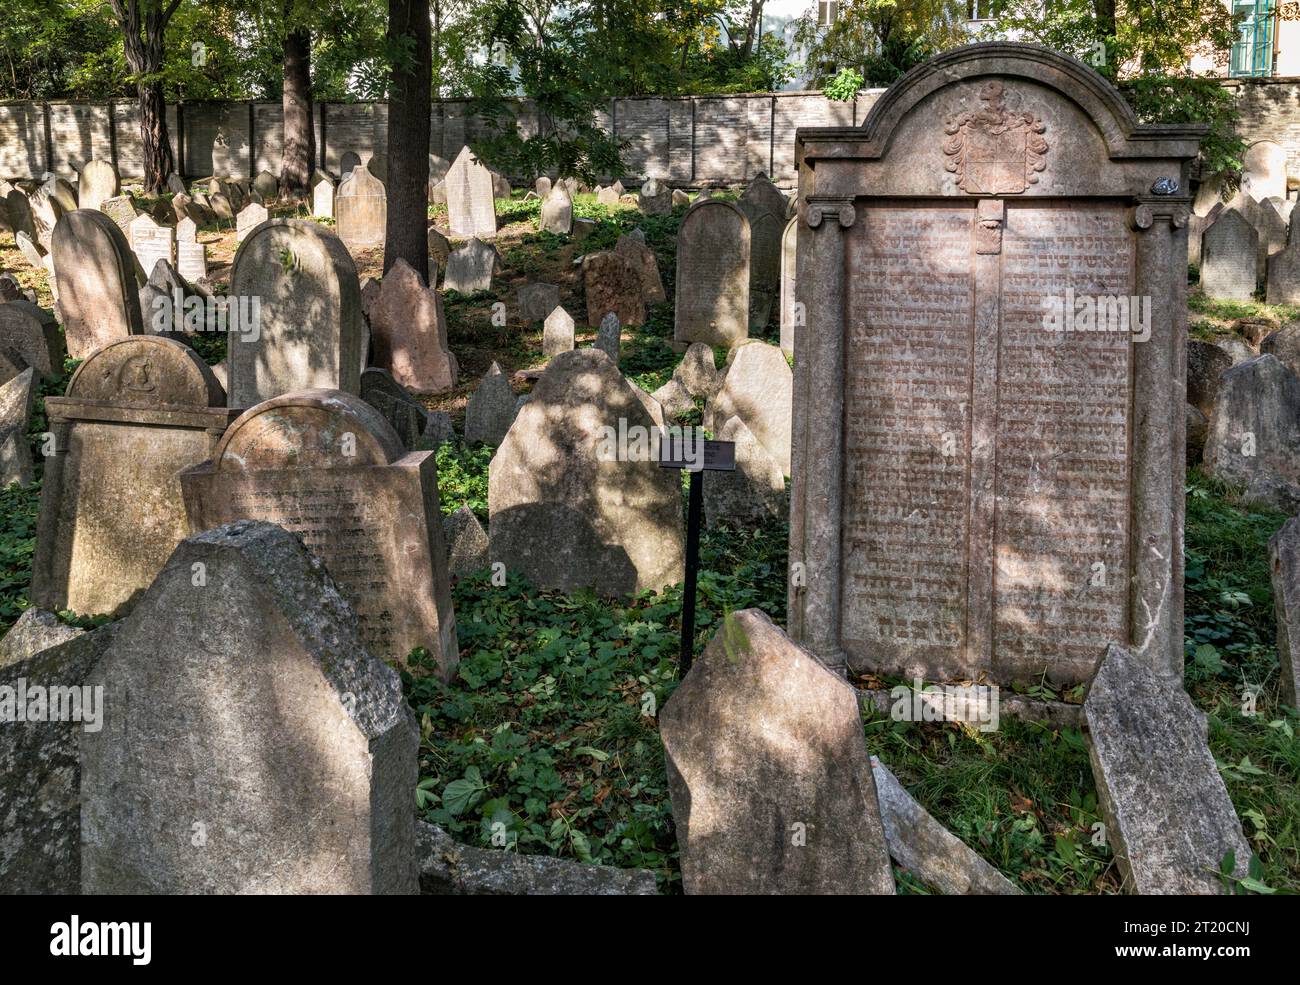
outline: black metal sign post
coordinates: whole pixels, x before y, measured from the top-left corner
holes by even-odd
[[[702,507],[703,473],[707,471],[735,471],[735,442],[715,441],[669,432],[662,435],[659,447],[659,467],[689,471],[689,485],[685,571],[679,677],[684,677],[691,667],[693,655],[695,614],[699,560],[699,542]]]

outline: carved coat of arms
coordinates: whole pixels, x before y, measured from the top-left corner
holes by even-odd
[[[995,80],[984,85],[979,93],[982,108],[950,117],[945,121],[944,153],[947,157],[946,170],[956,175],[959,187],[971,194],[1017,194],[1038,181],[1038,173],[1045,169],[1044,157],[1049,147],[1041,135],[1047,127],[1034,113],[1008,110],[1004,103],[1004,84]]]

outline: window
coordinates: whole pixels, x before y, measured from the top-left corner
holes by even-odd
[[[1237,43],[1231,48],[1230,75],[1235,77],[1268,76],[1273,72],[1273,36],[1276,0],[1233,0],[1233,14],[1242,16]]]
[[[818,7],[818,25],[821,27],[828,27],[832,25],[838,16],[838,0],[819,0]]]

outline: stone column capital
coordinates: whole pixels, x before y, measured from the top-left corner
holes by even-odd
[[[856,211],[850,198],[829,198],[809,197],[804,215],[805,220],[808,226],[815,229],[821,226],[827,216],[835,216],[840,226],[846,229],[852,226],[856,219]]]

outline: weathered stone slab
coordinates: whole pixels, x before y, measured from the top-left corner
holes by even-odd
[[[495,247],[476,238],[471,238],[462,246],[451,253],[448,259],[446,273],[443,284],[444,290],[454,290],[459,293],[468,294],[491,289],[493,275],[499,271],[501,266],[500,256]]]
[[[240,245],[231,274],[231,296],[241,299],[261,298],[256,333],[232,327],[228,340],[229,406],[244,409],[276,395],[320,386],[356,393],[363,359],[359,286],[355,264],[343,243],[310,221],[276,219],[262,224]]]
[[[609,208],[616,207],[619,203],[620,193],[615,191],[613,187],[603,187],[597,190],[596,198],[599,205]]]
[[[1249,487],[1256,482],[1280,481],[1300,488],[1300,381],[1272,355],[1263,355],[1223,371],[1210,423],[1204,458],[1208,470],[1221,480]]]
[[[237,242],[242,243],[250,233],[269,218],[269,211],[262,205],[255,201],[251,201],[241,209],[236,217]]]
[[[738,206],[748,215],[756,215],[767,212],[784,221],[789,207],[789,200],[771,181],[766,174],[758,173],[747,185],[738,202]]]
[[[612,312],[618,316],[620,323],[630,325],[644,325],[646,316],[641,276],[637,268],[625,255],[610,250],[587,255],[583,258],[582,267],[587,306],[588,326],[598,327],[606,315]]]
[[[29,486],[35,479],[33,461],[27,435],[36,394],[36,377],[34,368],[26,367],[0,386],[0,488],[15,483],[24,487]]]
[[[466,145],[460,152],[450,167],[446,179],[447,204],[450,231],[453,236],[474,237],[494,237],[497,231],[492,174]]]
[[[91,209],[100,209],[105,201],[118,195],[119,191],[119,180],[116,168],[109,162],[95,159],[86,163],[81,172],[78,188],[78,204],[80,208]]]
[[[508,378],[494,361],[470,398],[466,409],[465,442],[482,442],[500,446],[514,419],[516,402]]]
[[[1273,197],[1285,198],[1287,191],[1287,161],[1286,150],[1273,140],[1260,140],[1252,144],[1245,152],[1242,159],[1241,191],[1262,203]]]
[[[738,416],[731,416],[715,431],[715,439],[735,443],[735,471],[710,471],[705,478],[703,495],[706,523],[710,528],[725,524],[748,529],[754,525],[780,519],[785,512],[784,478],[781,468]]]
[[[703,342],[713,345],[728,346],[748,335],[749,316],[750,252],[749,221],[735,205],[719,200],[697,200],[687,212],[679,226],[674,338],[678,343]]]
[[[517,298],[520,320],[527,324],[543,321],[559,306],[560,291],[558,285],[543,283],[530,283],[520,287],[517,292]]]
[[[750,258],[750,285],[749,294],[751,331],[761,331],[765,329],[777,304],[780,288],[782,244],[785,219],[767,212],[749,214],[751,251]]]
[[[35,223],[34,217],[29,199],[20,189],[12,188],[5,197],[5,216],[10,227],[15,234],[24,233],[30,238],[34,240],[36,236]]]
[[[637,271],[641,282],[643,300],[647,303],[658,303],[666,300],[666,295],[654,252],[645,244],[644,235],[639,237],[631,234],[626,234],[620,237],[614,251],[629,260]]]
[[[1292,517],[1274,534],[1269,543],[1271,577],[1277,627],[1277,647],[1279,658],[1282,702],[1294,708],[1300,708],[1300,519]]]
[[[1236,875],[1244,875],[1251,852],[1205,737],[1204,718],[1184,691],[1180,679],[1157,674],[1126,647],[1112,643],[1089,686],[1084,706],[1089,754],[1108,841],[1129,893],[1200,895],[1224,892],[1219,869],[1228,851],[1234,854]]]
[[[786,476],[791,474],[791,435],[793,375],[784,355],[778,347],[753,340],[731,349],[722,384],[707,405],[704,424],[706,428],[719,427],[732,416],[738,416],[768,452]]]
[[[668,214],[672,210],[671,189],[655,178],[648,178],[642,185],[638,192],[637,203],[642,212],[649,215],[657,215]]]
[[[733,611],[662,709],[659,721],[681,857],[683,888],[689,894],[894,894],[894,884],[855,691],[788,638],[760,609]]]
[[[115,223],[104,213],[91,210],[77,210],[66,215],[55,231],[52,254],[59,285],[60,311],[70,357],[81,360],[100,347],[143,331],[133,259],[127,239]]]
[[[388,370],[377,367],[368,367],[361,372],[360,396],[367,403],[379,411],[392,427],[407,450],[415,449],[423,437],[427,424],[428,413],[410,391],[396,381]]]
[[[1291,304],[1300,303],[1300,243],[1269,256],[1267,265],[1266,300],[1268,304]]]
[[[451,252],[451,246],[449,240],[431,223],[428,229],[427,236],[431,286],[435,280],[436,272],[445,268]]]
[[[1300,376],[1300,324],[1289,324],[1266,336],[1259,345],[1260,355],[1269,354],[1274,356],[1295,375]],[[1193,343],[1189,341],[1189,393],[1191,386],[1191,347]],[[1224,353],[1230,366],[1232,358]],[[1229,368],[1226,364],[1223,369]]]
[[[605,353],[611,361],[617,366],[620,360],[621,350],[621,327],[618,316],[614,312],[610,312],[603,317],[597,332],[596,338],[593,344],[595,348]]]
[[[338,187],[334,205],[338,236],[348,247],[365,249],[384,245],[386,236],[387,210],[386,189],[383,182],[371,172],[368,166],[362,165],[353,169]]]
[[[418,393],[437,393],[457,386],[459,368],[456,358],[450,351],[447,336],[447,324],[440,294],[425,285],[422,276],[403,259],[398,259],[384,276],[379,294],[370,310],[371,358],[375,365],[389,369],[398,383]]]
[[[177,471],[207,459],[218,436],[235,415],[225,409],[225,395],[215,377],[193,350],[174,340],[151,334],[116,341],[92,353],[75,371],[64,397],[46,397],[46,411],[54,438],[54,454],[46,459],[30,595],[34,604],[57,611],[67,609],[80,614],[117,614],[130,608],[187,533]]]
[[[151,276],[158,261],[164,261],[170,265],[175,262],[175,229],[170,226],[158,224],[149,214],[142,214],[133,220],[129,228],[129,235],[132,249],[146,277]]]
[[[405,453],[398,436],[377,410],[355,396],[332,390],[306,390],[280,396],[249,409],[229,427],[208,462],[182,472],[180,478],[191,531],[200,531],[239,519],[267,520],[295,533],[324,564],[359,617],[361,636],[368,650],[381,659],[404,663],[412,649],[425,646],[444,677],[453,673],[459,656],[439,516],[435,453],[429,451]]]
[[[804,319],[802,306],[797,300],[797,237],[799,220],[795,217],[787,223],[781,238],[779,323],[780,327],[780,347],[789,357],[794,354],[796,328],[801,327]]]
[[[366,650],[351,609],[322,565],[290,534],[268,523],[235,523],[191,537],[178,548],[135,612],[124,622],[91,677],[105,691],[106,729],[82,738],[83,890],[88,893],[175,894],[194,893],[415,893],[418,886],[411,794],[417,775],[418,728],[402,694],[399,675]],[[241,714],[221,713],[234,701]]]
[[[269,171],[263,170],[253,180],[252,189],[260,196],[263,203],[272,203],[278,198],[279,190],[279,182],[277,177]]]
[[[550,357],[562,352],[573,350],[575,343],[575,325],[572,316],[562,307],[557,306],[546,316],[543,333],[543,356]]]
[[[311,189],[313,215],[318,218],[334,218],[334,202],[336,187],[334,180],[323,171],[316,170],[312,176]]]
[[[1233,365],[1233,359],[1227,352],[1216,344],[1199,340],[1189,340],[1187,344],[1187,401],[1197,407],[1207,418],[1212,415],[1215,401],[1219,390],[1222,374]]]
[[[540,214],[540,230],[566,236],[572,231],[573,215],[572,199],[567,189],[562,183],[552,188],[544,198]]]
[[[452,575],[472,574],[489,566],[489,538],[471,508],[467,505],[461,507],[443,519],[444,534],[447,545],[449,570]]]
[[[62,371],[65,354],[63,337],[54,318],[47,312],[25,299],[0,302],[0,350],[10,350],[19,354],[27,365],[33,367],[40,376],[47,376]],[[0,383],[7,382],[0,374]]]
[[[633,387],[599,349],[581,349],[554,356],[492,460],[489,472],[489,529],[494,559],[524,574],[535,586],[570,591],[585,584],[611,596],[676,584],[682,578],[684,554],[679,474],[660,468],[649,454],[649,433],[656,423]],[[624,434],[646,436],[645,455],[617,456],[617,436],[621,421]]]

